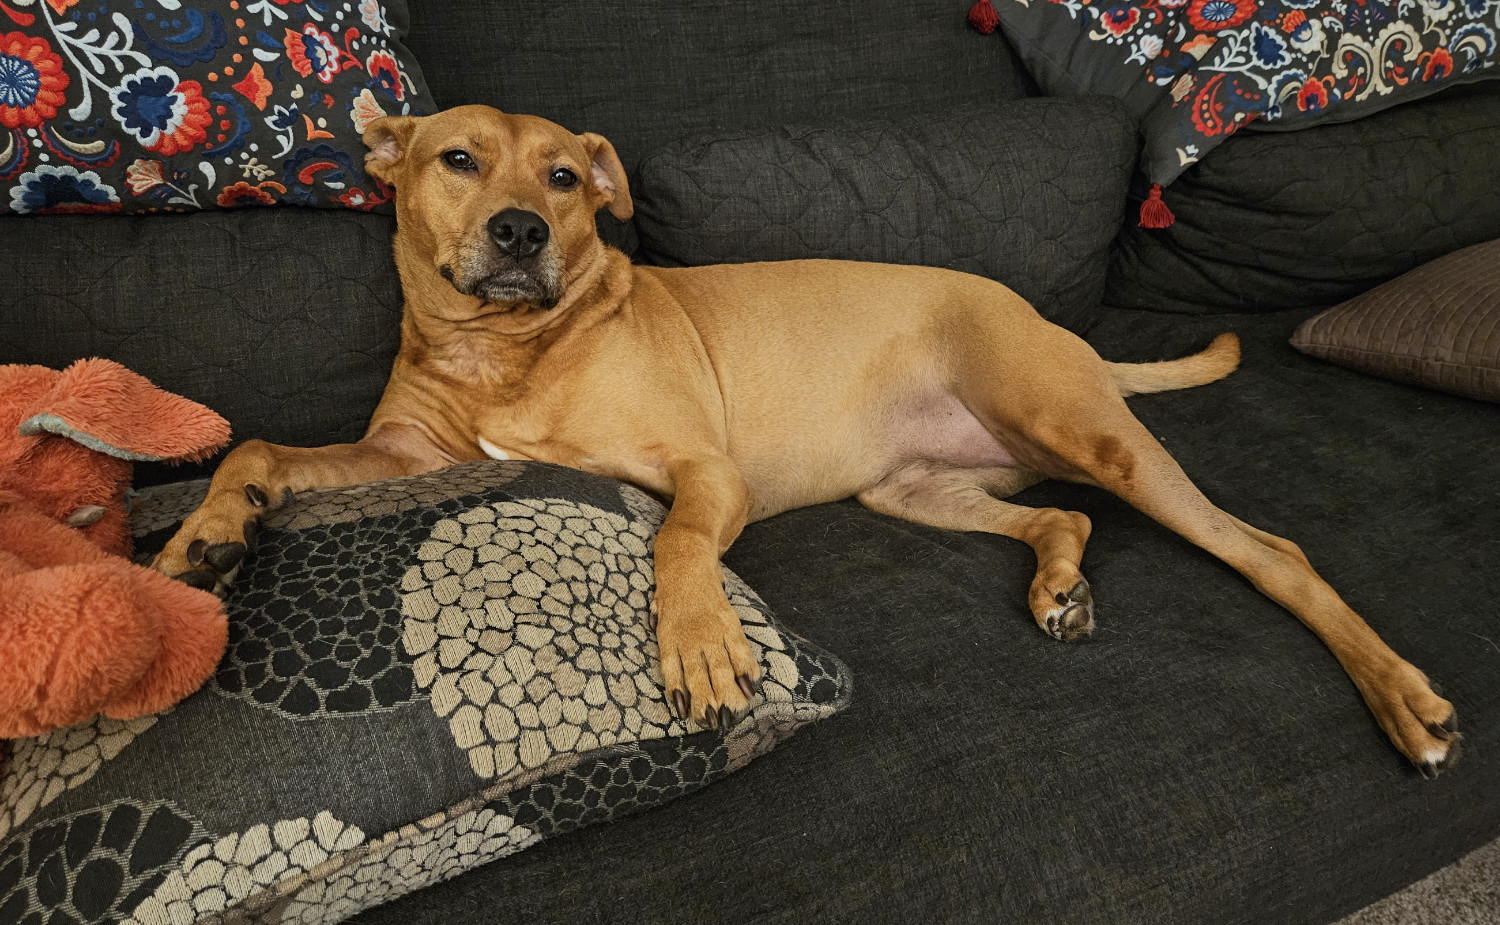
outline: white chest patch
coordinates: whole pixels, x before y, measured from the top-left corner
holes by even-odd
[[[488,456],[497,460],[508,460],[512,458],[508,453],[494,445],[482,437],[479,437],[477,442],[482,451]]]

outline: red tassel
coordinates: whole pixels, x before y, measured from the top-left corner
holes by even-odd
[[[1171,226],[1175,220],[1175,216],[1162,199],[1162,190],[1160,184],[1153,184],[1148,196],[1142,204],[1140,211],[1139,227],[1150,229],[1163,229]]]
[[[993,33],[999,24],[999,17],[990,0],[976,0],[968,13],[968,21],[979,33],[987,35]]]

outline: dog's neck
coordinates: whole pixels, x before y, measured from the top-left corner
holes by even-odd
[[[564,297],[550,310],[528,305],[501,305],[457,292],[427,257],[405,246],[398,235],[395,252],[405,298],[399,359],[417,366],[446,373],[461,381],[482,382],[501,388],[512,387],[524,379],[541,357],[561,341],[595,326],[615,314],[629,295],[632,275],[629,260],[621,252],[598,241],[592,253],[569,268],[564,283]]]

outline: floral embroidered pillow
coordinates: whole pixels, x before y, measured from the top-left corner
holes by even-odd
[[[1142,171],[1151,182],[1166,185],[1238,130],[1258,119],[1269,128],[1289,129],[1356,118],[1456,83],[1500,77],[1500,4],[1489,0],[1104,0],[993,0],[994,14],[982,13],[982,0],[970,18],[983,32],[998,24],[1048,95],[1104,94],[1118,97],[1139,120],[1143,137]]]
[[[417,65],[400,42],[408,19],[404,0],[0,0],[0,214],[142,213],[285,203],[368,210],[389,202],[390,190],[363,172],[363,128],[381,115],[424,114],[434,110]]]

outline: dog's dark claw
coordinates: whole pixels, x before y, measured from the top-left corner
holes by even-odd
[[[673,692],[673,699],[677,714],[679,718],[685,720],[689,718],[689,702],[684,692],[680,690]]]
[[[700,723],[710,730],[718,731],[719,726],[719,713],[710,707],[701,720]]]
[[[204,560],[217,571],[222,574],[230,572],[242,562],[246,553],[246,544],[237,542],[215,544],[204,552]]]
[[[739,675],[736,679],[739,687],[741,691],[747,699],[753,698],[755,691],[754,687],[747,675]]]
[[[260,487],[252,483],[246,483],[244,490],[248,501],[254,506],[258,508],[266,507],[268,503],[269,499],[265,491]]]
[[[213,591],[217,583],[218,579],[214,573],[206,569],[195,569],[172,576],[177,580],[192,587],[205,591]]]
[[[1092,603],[1092,594],[1090,586],[1086,580],[1081,579],[1069,592],[1068,598],[1073,601],[1087,605]],[[1058,603],[1065,603],[1063,600]]]
[[[1432,762],[1427,762],[1419,765],[1418,770],[1422,777],[1429,780],[1435,779],[1438,775],[1437,767]]]
[[[186,551],[186,558],[189,565],[194,566],[200,565],[203,561],[208,545],[206,540],[200,538],[195,540],[190,543]]]
[[[242,526],[242,531],[244,535],[244,544],[248,549],[253,548],[255,539],[258,533],[259,528],[258,523],[255,519],[247,519]]]
[[[728,731],[734,726],[734,714],[727,705],[721,707],[719,711],[718,726],[722,731]]]

